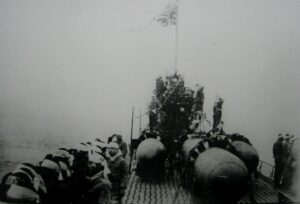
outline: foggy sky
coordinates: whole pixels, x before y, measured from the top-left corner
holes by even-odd
[[[169,1],[161,0],[139,0],[61,1],[6,1],[0,0],[0,133],[7,141],[38,140],[57,142],[65,140],[69,141],[82,141],[97,137],[106,138],[116,132],[121,132],[129,141],[131,109],[135,107],[135,115],[139,115],[139,109],[145,112],[153,91],[156,77],[174,71],[175,26],[163,27],[158,23],[151,20],[164,10]],[[271,148],[279,133],[290,133],[299,136],[300,112],[299,102],[300,58],[300,1],[293,0],[217,1],[181,0],[179,5],[178,42],[178,71],[183,74],[188,86],[193,87],[198,83],[205,86],[205,110],[211,120],[213,103],[217,93],[225,98],[223,119],[225,123],[225,130],[245,134],[259,151],[261,159],[272,162]],[[137,133],[139,120],[135,119],[135,138]],[[147,117],[143,117],[143,128],[147,123]]]

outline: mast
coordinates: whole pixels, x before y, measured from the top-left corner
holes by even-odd
[[[175,54],[174,58],[175,57],[174,61],[175,65],[175,70],[173,71],[177,72],[178,70],[178,24],[179,20],[178,22],[179,16],[179,5],[178,7],[179,0],[176,0],[176,10],[177,8],[176,17],[176,21],[175,36]]]
[[[134,106],[132,109],[131,125],[131,131],[130,140],[132,143],[133,129],[133,125],[134,111]]]

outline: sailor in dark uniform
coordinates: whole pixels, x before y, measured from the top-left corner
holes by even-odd
[[[214,105],[213,110],[213,129],[217,128],[217,127],[221,121],[222,115],[222,105],[224,101],[222,98],[218,98]]]
[[[273,154],[275,161],[275,165],[274,182],[274,186],[275,188],[279,187],[281,181],[282,175],[284,168],[284,149],[283,140],[284,140],[282,135],[280,133],[279,136],[278,140],[274,143],[273,148]]]
[[[112,173],[108,176],[112,184],[112,199],[118,202],[119,203],[121,203],[122,198],[125,194],[125,190],[127,186],[128,178],[128,166],[125,160],[122,156],[122,154],[117,143],[112,142],[108,144],[106,155],[108,166],[111,172]]]

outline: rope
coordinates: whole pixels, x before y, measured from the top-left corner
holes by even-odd
[[[140,29],[136,30],[136,32],[140,32],[143,31],[153,24],[153,23],[156,19],[156,18],[155,16],[152,20],[142,27]]]

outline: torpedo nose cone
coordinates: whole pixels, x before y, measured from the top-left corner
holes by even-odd
[[[231,144],[234,148],[236,152],[238,157],[244,162],[250,172],[255,171],[259,163],[259,156],[257,150],[252,146],[242,141],[233,141]]]
[[[140,144],[137,149],[136,155],[137,161],[137,175],[143,178],[152,178],[162,174],[164,171],[165,154],[166,150],[164,146],[159,140],[151,138],[149,138],[140,143]]]
[[[244,164],[239,158],[229,152],[219,148],[212,148],[205,151],[198,156],[195,162],[195,178],[196,176],[195,194],[201,195],[205,194],[211,200],[215,200],[217,199],[216,203],[224,203],[228,202],[237,201],[245,195],[248,186],[249,178],[249,173],[246,166]]]

